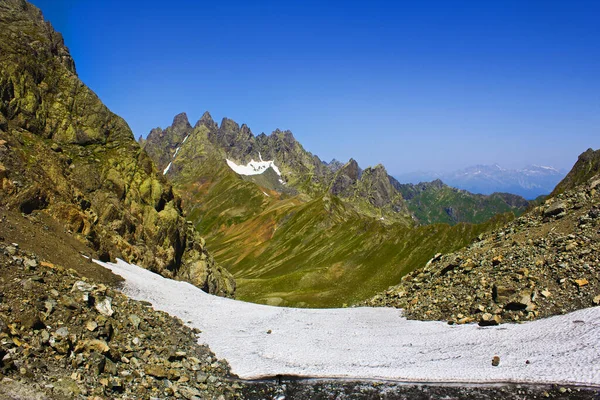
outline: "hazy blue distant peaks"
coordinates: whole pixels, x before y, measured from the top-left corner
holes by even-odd
[[[548,195],[567,173],[567,171],[548,166],[529,165],[521,169],[506,169],[497,164],[491,165],[477,165],[450,172],[415,172],[397,175],[396,178],[403,183],[413,183],[426,182],[438,179],[451,186],[470,191],[474,193],[489,194],[496,192],[504,192],[516,194],[528,199],[533,199],[541,195]]]

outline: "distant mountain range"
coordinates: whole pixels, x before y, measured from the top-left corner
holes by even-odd
[[[503,192],[515,194],[528,199],[534,199],[541,195],[549,195],[557,184],[564,178],[568,171],[557,169],[553,167],[532,165],[519,169],[506,169],[497,164],[491,165],[477,165],[450,172],[417,172],[402,174],[395,176],[398,181],[404,183],[413,183],[428,182],[436,179],[440,179],[450,186],[476,193],[488,195],[497,192]]]

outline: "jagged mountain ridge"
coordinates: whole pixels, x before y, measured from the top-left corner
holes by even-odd
[[[77,75],[74,62],[60,35],[45,21],[37,8],[22,0],[5,0],[0,3],[0,201],[3,207],[20,210],[25,216],[39,211],[50,214],[104,259],[119,257],[170,277],[187,280],[212,293],[232,296],[235,286],[232,276],[218,265],[204,247],[203,239],[185,220],[181,207],[181,199],[173,193],[172,187],[157,170],[150,157],[140,148],[126,122],[109,110],[92,91],[81,82]]]
[[[503,168],[497,164],[491,165],[477,165],[454,171],[441,173],[431,172],[420,172],[396,175],[397,179],[402,182],[418,183],[436,179],[440,179],[451,186],[472,192],[488,195],[497,192],[503,192],[515,194],[530,200],[550,193],[561,179],[565,176],[566,172],[550,167],[532,165],[519,169],[509,169]]]
[[[276,130],[269,135],[262,133],[255,137],[245,123],[241,125],[225,117],[219,125],[215,123],[209,113],[205,112],[201,119],[192,127],[184,112],[175,117],[172,125],[164,130],[157,128],[152,130],[144,142],[144,147],[148,153],[157,163],[160,168],[166,168],[172,161],[174,170],[169,170],[171,174],[176,173],[177,160],[174,155],[182,145],[185,138],[198,132],[204,139],[206,150],[223,159],[227,158],[239,164],[246,164],[253,160],[275,160],[282,174],[282,181],[287,187],[286,191],[279,185],[279,190],[293,194],[302,193],[312,196],[326,192],[342,171],[343,167],[335,171],[317,157],[303,148],[290,131]],[[389,177],[382,165],[362,171],[357,179],[341,183],[347,185],[337,194],[353,202],[369,215],[378,216],[384,214],[391,219],[410,223],[408,212],[399,195],[389,184]]]
[[[460,195],[446,196],[441,205],[431,205],[437,211],[423,213],[420,209],[430,207],[431,200],[423,202],[418,199],[404,199],[403,194],[412,190],[409,185],[400,185],[398,181],[388,174],[383,165],[362,169],[353,158],[344,164],[334,159],[331,163],[324,162],[303,148],[290,131],[275,130],[271,135],[261,134],[255,137],[245,123],[240,125],[225,117],[220,126],[214,122],[209,113],[205,112],[193,128],[184,112],[174,118],[172,125],[164,130],[155,127],[144,142],[144,147],[157,164],[171,175],[177,173],[178,163],[182,158],[177,156],[182,148],[185,140],[198,132],[204,138],[203,153],[210,154],[213,158],[231,159],[242,165],[259,159],[274,160],[282,173],[282,182],[285,186],[277,184],[278,179],[261,179],[261,186],[290,194],[304,193],[312,197],[328,192],[344,199],[357,208],[363,214],[391,221],[412,224],[412,220],[422,224],[435,223],[482,222],[496,214],[512,211],[518,214],[526,208],[526,201],[507,194],[495,194],[489,197],[464,192]],[[243,178],[253,181],[260,179],[256,176]],[[440,207],[448,211],[438,212]]]

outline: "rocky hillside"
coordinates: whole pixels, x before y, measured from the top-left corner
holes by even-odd
[[[490,195],[475,194],[448,186],[439,179],[431,182],[424,182],[417,184],[401,184],[393,178],[391,178],[394,186],[402,195],[406,202],[411,213],[421,224],[442,223],[454,224],[462,222],[482,223],[495,215],[507,212],[512,212],[518,215],[525,211],[529,204],[527,200],[519,196],[507,193],[494,193]]]
[[[374,297],[367,304],[377,306],[391,306],[403,308],[409,318],[437,320],[444,320],[454,323],[479,322],[482,326],[506,322],[528,320],[567,312],[600,304],[600,281],[598,277],[598,257],[600,253],[600,176],[588,171],[598,171],[597,153],[589,150],[581,156],[571,172],[558,186],[560,192],[501,229],[481,236],[469,246],[455,253],[437,255],[421,268],[404,277],[401,283]]]
[[[556,195],[575,188],[580,185],[584,185],[594,177],[600,173],[600,150],[595,151],[590,148],[579,156],[578,160],[573,168],[561,182],[555,188],[551,195]]]
[[[157,170],[151,158],[139,147],[125,121],[108,110],[93,92],[82,83],[77,75],[74,63],[61,37],[42,16],[39,10],[23,0],[3,0],[0,5],[0,204],[4,207],[18,210],[27,216],[38,209],[54,217],[104,259],[119,257],[170,277],[187,280],[212,293],[232,296],[235,286],[233,279],[227,271],[217,265],[205,248],[203,240],[183,216],[180,198],[175,195],[171,186]]]
[[[151,305],[131,300],[112,288],[80,276],[75,270],[44,261],[37,254],[23,251],[15,244],[0,242],[0,267],[3,271],[0,283],[0,375],[5,377],[0,383],[0,397],[13,399],[132,398],[230,398],[239,397],[241,386],[232,383],[228,364],[223,360],[217,360],[207,347],[198,345],[196,341],[197,331],[193,332],[180,321],[164,313],[152,310]]]

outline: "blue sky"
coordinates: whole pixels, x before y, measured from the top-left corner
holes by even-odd
[[[64,38],[73,55],[80,77],[112,110],[126,119],[136,136],[145,136],[153,126],[167,127],[176,113],[186,111],[192,124],[208,109],[217,122],[224,116],[249,125],[255,134],[288,128],[307,149],[325,160],[354,158],[364,167],[382,162],[392,175],[417,170],[451,170],[475,164],[497,163],[510,168],[534,163],[569,169],[583,150],[600,147],[600,1],[372,1],[366,2],[282,1],[121,1],[33,0]]]

